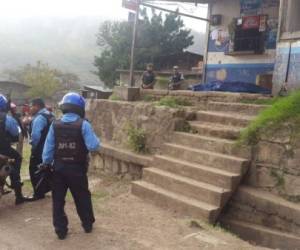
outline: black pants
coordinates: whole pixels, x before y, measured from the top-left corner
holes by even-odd
[[[81,220],[83,227],[87,226],[92,225],[95,221],[92,205],[91,194],[88,188],[88,179],[86,173],[77,169],[69,168],[68,167],[58,170],[53,173],[52,182],[52,189],[53,211],[53,223],[56,232],[68,232],[68,220],[64,210],[66,194],[69,188],[73,198],[76,206],[77,212]]]
[[[12,147],[8,147],[4,149],[0,149],[0,154],[1,154],[15,160],[14,165],[12,171],[10,175],[11,183],[13,189],[20,187],[21,186],[20,169],[21,171],[22,158],[18,152],[13,148]]]
[[[31,183],[34,191],[34,196],[39,197],[41,197],[45,195],[45,192],[41,191],[41,189],[36,189],[36,187],[39,182],[41,178],[41,176],[35,173],[38,171],[38,165],[42,163],[42,157],[33,153],[32,152],[30,159],[29,170]]]

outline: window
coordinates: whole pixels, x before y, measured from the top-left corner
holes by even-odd
[[[298,0],[289,0],[287,1],[283,1],[282,12],[281,31],[282,29],[282,38],[285,39],[300,38],[300,14],[299,16],[300,10],[300,1]]]
[[[265,47],[265,36],[266,24],[267,16],[259,15],[253,16],[246,16],[239,18],[234,18],[229,28],[230,32],[230,36],[231,44],[228,54],[234,55],[245,54],[260,54],[264,53]]]

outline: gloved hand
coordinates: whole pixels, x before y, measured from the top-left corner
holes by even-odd
[[[53,172],[53,168],[51,164],[48,164],[42,163],[37,166],[38,170],[34,173],[36,174],[40,174],[39,173],[48,171]]]

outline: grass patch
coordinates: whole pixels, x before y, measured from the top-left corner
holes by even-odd
[[[300,91],[297,91],[292,94],[286,97],[282,97],[277,99],[272,105],[260,113],[258,117],[253,121],[250,124],[241,134],[239,141],[239,144],[256,144],[260,137],[261,133],[269,134],[273,133],[276,129],[280,128],[280,126],[289,121],[293,124],[300,124]],[[294,127],[299,130],[299,125]],[[300,134],[296,130],[296,134]]]
[[[23,148],[23,157],[21,169],[21,175],[24,179],[24,177],[28,177],[29,175],[29,166],[31,151],[31,146],[26,142],[28,141],[24,141]]]
[[[155,98],[154,97],[149,95],[145,95],[143,98],[143,101],[148,102],[154,102],[155,100]]]
[[[156,78],[157,83],[156,81],[156,83],[160,86],[163,87],[167,87],[170,81],[168,77],[160,77],[162,76]]]
[[[131,150],[132,150],[137,153],[147,153],[146,142],[146,133],[143,129],[134,127],[132,124],[128,124],[126,127],[126,131],[128,136],[128,144]]]
[[[188,100],[174,97],[167,96],[160,99],[157,104],[159,106],[163,106],[173,108],[179,108],[185,106],[192,106],[192,105]]]
[[[121,101],[121,98],[115,94],[113,93],[109,98],[109,100],[114,101]]]

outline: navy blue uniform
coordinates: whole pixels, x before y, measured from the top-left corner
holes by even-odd
[[[79,115],[72,113],[66,113],[60,120],[56,121],[51,125],[45,144],[43,152],[43,164],[54,164],[54,170],[52,180],[53,217],[53,224],[58,235],[63,235],[67,233],[68,229],[68,220],[64,210],[66,193],[69,188],[72,195],[76,206],[77,212],[85,229],[91,228],[95,220],[92,207],[91,194],[88,188],[87,167],[87,157],[89,151],[97,151],[100,146],[100,142],[93,130],[91,125],[88,121],[81,119]]]
[[[17,142],[18,140],[19,134],[21,130],[20,129],[16,120],[12,117],[8,115],[4,112],[0,112],[0,154],[4,155],[10,158],[15,160],[14,165],[14,167],[10,176],[12,188],[16,190],[21,188],[20,171],[22,161],[22,157],[20,155],[15,149],[11,147],[11,143],[13,142]]]
[[[42,163],[42,154],[47,134],[50,126],[54,117],[52,113],[51,113],[45,108],[43,108],[35,115],[32,122],[30,126],[30,135],[31,139],[30,143],[32,146],[30,161],[29,168],[30,177],[31,181],[34,191],[34,198],[43,198],[46,192],[50,191],[50,187],[45,187],[46,182],[39,186],[41,187],[38,190],[36,187],[40,180],[41,176],[35,173],[38,171],[38,165]]]

